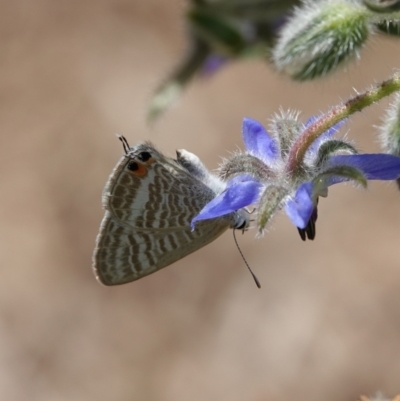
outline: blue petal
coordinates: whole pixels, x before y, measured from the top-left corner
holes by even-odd
[[[258,200],[260,193],[261,184],[256,181],[252,180],[250,181],[246,181],[229,183],[228,188],[222,193],[207,204],[205,206],[198,215],[194,217],[191,223],[192,231],[194,226],[197,221],[219,217],[228,214],[252,204]]]
[[[368,180],[394,180],[400,177],[400,157],[387,154],[379,154],[344,155],[334,156],[330,158],[329,163],[330,166],[345,165],[354,167],[360,169],[365,175]]]
[[[312,200],[313,187],[314,187],[313,183],[307,182],[300,185],[297,190],[294,198],[289,200],[286,205],[285,208],[286,213],[296,227],[301,228],[301,229],[306,227],[312,215],[315,206]]]
[[[279,150],[275,139],[271,137],[262,125],[258,121],[248,118],[243,118],[242,132],[243,140],[246,148],[248,152],[266,162],[271,162],[277,158],[279,154]]]
[[[241,174],[229,180],[227,184],[227,188],[229,188],[238,184],[240,184],[247,181],[257,182],[259,181],[255,180],[254,176],[253,176],[249,174]]]

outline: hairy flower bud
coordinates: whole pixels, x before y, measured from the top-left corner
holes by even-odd
[[[390,154],[400,156],[400,94],[396,94],[394,100],[391,104],[386,112],[383,123],[380,127],[381,137],[381,144],[384,151]]]
[[[397,93],[394,100],[389,107],[384,118],[383,124],[379,127],[381,135],[380,136],[381,141],[381,145],[384,151],[388,153],[393,155],[400,156],[400,94]],[[400,190],[400,179],[396,180]]]
[[[374,29],[374,25],[368,19],[370,12],[367,8],[357,1],[334,0],[324,0],[322,1],[307,1],[302,8],[297,9],[291,20],[285,26],[281,32],[281,36],[273,52],[273,60],[278,70],[284,71],[297,80],[307,80],[322,76],[333,70],[340,64],[357,55],[360,49]]]

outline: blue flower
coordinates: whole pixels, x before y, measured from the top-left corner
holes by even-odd
[[[203,208],[192,222],[192,227],[198,221],[222,216],[252,205],[257,209],[257,227],[262,233],[266,225],[277,211],[284,209],[288,217],[298,229],[302,239],[314,239],[318,199],[327,196],[329,186],[346,181],[354,181],[366,188],[367,180],[395,180],[400,177],[400,157],[386,154],[358,154],[356,149],[349,143],[334,137],[343,122],[333,126],[308,144],[304,136],[308,129],[317,119],[313,118],[303,125],[297,121],[297,115],[290,113],[274,118],[271,136],[258,121],[248,118],[244,118],[242,133],[247,152],[237,154],[223,163],[220,169],[220,176],[227,181],[226,189]],[[305,155],[298,160],[292,156],[299,154]]]

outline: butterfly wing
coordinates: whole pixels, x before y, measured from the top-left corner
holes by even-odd
[[[101,232],[98,237],[94,258],[94,268],[95,274],[99,281],[106,285],[113,285],[122,284],[139,279],[167,266],[211,242],[224,232],[230,226],[219,220],[216,225],[209,222],[201,222],[193,232],[188,228],[169,231],[164,230],[154,233],[147,230],[133,230],[125,225],[119,224],[108,211],[102,221]]]
[[[191,219],[215,196],[215,192],[174,160],[166,157],[156,151],[151,144],[140,144],[134,148],[117,164],[106,185],[103,195],[103,205],[106,210],[100,229],[93,258],[93,269],[98,280],[107,285],[123,284],[143,277],[171,264],[211,242],[229,228],[231,221],[228,217],[199,222],[193,232],[190,227]]]

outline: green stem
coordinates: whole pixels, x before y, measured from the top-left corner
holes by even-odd
[[[291,175],[298,173],[300,169],[302,169],[304,157],[306,152],[312,143],[326,131],[339,122],[353,114],[375,103],[397,91],[400,91],[400,72],[396,72],[391,78],[360,94],[333,108],[307,127],[299,136],[290,151],[286,168],[287,173]]]

